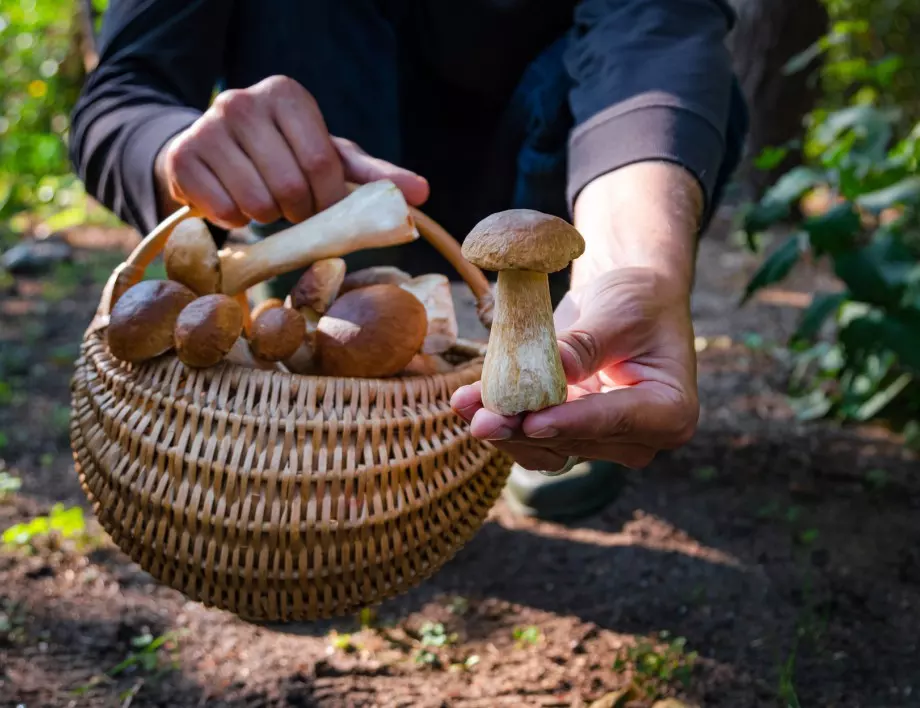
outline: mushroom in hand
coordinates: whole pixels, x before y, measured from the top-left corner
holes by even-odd
[[[484,407],[496,413],[508,416],[561,404],[567,399],[567,384],[556,336],[547,274],[561,270],[585,251],[584,239],[574,227],[562,219],[533,210],[516,209],[496,213],[480,221],[467,236],[462,247],[464,257],[478,267],[498,272],[493,320],[482,375],[482,399]]]
[[[380,378],[392,376],[402,371],[419,351],[424,341],[427,329],[427,317],[425,308],[415,296],[395,285],[381,284],[358,289],[339,297],[317,324],[316,351],[321,373],[325,375],[362,378]]]
[[[197,299],[182,310],[176,322],[174,337],[178,358],[189,367],[204,368],[216,365],[228,354],[242,333],[244,317],[241,307],[234,298],[221,294],[211,294]]]
[[[180,283],[167,280],[148,280],[137,283],[124,292],[112,308],[106,334],[108,346],[113,356],[125,362],[140,363],[165,353],[173,348],[173,333],[180,312],[196,298],[196,294]]]
[[[275,363],[292,357],[303,344],[305,335],[305,325],[303,316],[295,310],[282,307],[275,307],[264,311],[254,320],[250,340],[252,352],[257,358]]]

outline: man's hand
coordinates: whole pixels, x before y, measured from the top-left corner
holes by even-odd
[[[158,156],[156,170],[163,212],[173,211],[179,204],[192,204],[210,221],[225,228],[241,227],[252,220],[266,224],[284,218],[295,224],[345,197],[345,181],[360,183],[389,178],[402,190],[409,204],[420,206],[428,197],[428,183],[420,176],[367,154],[351,141],[329,135],[317,102],[297,81],[277,75],[243,90],[230,90],[219,94],[209,109],[194,124],[167,144]]]
[[[526,469],[550,471],[562,469],[569,457],[611,461],[633,468],[645,467],[659,450],[672,449],[686,443],[695,432],[699,411],[690,303],[696,233],[701,203],[700,188],[692,177],[674,165],[643,163],[620,169],[595,181],[585,189],[576,205],[576,224],[586,239],[586,253],[574,263],[571,289],[557,309],[555,317],[560,350],[569,385],[567,402],[535,413],[503,418],[483,408],[478,384],[457,390],[450,405],[471,424],[471,433],[509,452]]]

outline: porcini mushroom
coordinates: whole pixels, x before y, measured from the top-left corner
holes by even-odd
[[[297,310],[281,307],[269,308],[254,319],[250,339],[251,348],[253,353],[257,358],[273,362],[281,361],[292,357],[303,343],[305,334],[304,317]]]
[[[191,217],[180,222],[173,230],[166,243],[163,254],[164,264],[168,278],[184,285],[200,296],[220,292],[220,263],[217,246],[205,222],[198,217]]]
[[[395,285],[381,284],[355,290],[337,299],[319,322],[316,334],[316,352],[320,370],[324,375],[364,378],[380,378],[394,375],[402,371],[419,351],[424,341],[427,328],[427,316],[424,306],[415,296]]]
[[[503,415],[512,415],[560,404],[566,400],[567,385],[556,338],[547,274],[561,270],[584,252],[585,244],[579,232],[563,219],[533,210],[516,209],[496,213],[480,221],[467,236],[462,247],[464,257],[478,267],[498,272],[493,320],[482,375],[482,401],[487,409]]]
[[[251,318],[254,322],[263,312],[276,307],[284,307],[284,302],[278,298],[267,298],[256,305],[251,312]]]
[[[411,276],[403,270],[393,266],[372,266],[346,274],[338,295],[342,295],[353,290],[377,284],[393,284],[398,285],[411,281]]]
[[[233,295],[276,276],[303,268],[319,260],[341,256],[364,249],[400,245],[416,240],[419,236],[411,212],[401,192],[391,180],[381,180],[363,185],[335,204],[305,220],[251,245],[218,250],[218,292]],[[193,253],[209,253],[211,235],[194,223],[182,233],[174,248]],[[203,278],[200,273],[179,272],[178,263],[194,262],[193,256],[183,257],[176,256],[172,278],[178,280]]]
[[[124,292],[112,308],[106,334],[108,346],[113,356],[125,362],[140,363],[165,353],[174,347],[173,334],[179,313],[196,298],[196,294],[180,283],[167,280],[145,280],[134,285]]]
[[[338,295],[346,274],[346,262],[340,258],[326,258],[313,263],[301,276],[291,291],[291,304],[294,309],[310,308],[314,312],[320,315],[324,314]]]
[[[457,340],[458,328],[450,282],[446,276],[439,274],[429,274],[414,278],[399,286],[414,295],[425,307],[428,318],[427,334],[421,351],[426,354],[440,354],[450,349]]]
[[[242,333],[244,316],[241,308],[235,299],[223,294],[212,294],[198,298],[184,308],[180,313],[175,325],[174,338],[178,358],[189,367],[204,368],[216,365],[226,356]]]
[[[286,368],[278,362],[270,362],[259,359],[253,354],[250,344],[245,337],[240,336],[234,343],[230,350],[223,359],[228,362],[242,367],[264,370],[273,370],[286,371]]]

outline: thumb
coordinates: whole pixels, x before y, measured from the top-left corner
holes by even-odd
[[[588,379],[604,369],[628,358],[634,354],[636,328],[617,318],[617,313],[601,304],[595,302],[584,307],[576,321],[558,333],[557,339],[564,369],[569,384],[578,384]]]
[[[416,207],[421,206],[429,197],[429,186],[427,180],[411,171],[370,155],[351,141],[335,138],[333,141],[339,153],[343,166],[346,180],[360,184],[386,179],[391,180],[400,190],[409,204]]]

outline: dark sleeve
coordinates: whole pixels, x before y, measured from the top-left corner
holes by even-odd
[[[734,14],[724,0],[583,0],[576,10],[573,36],[564,59],[571,79],[570,105],[576,125],[569,139],[568,197],[570,209],[581,189],[598,176],[631,163],[651,159],[671,161],[687,168],[700,182],[709,207],[725,149],[725,137],[733,75],[725,39],[734,22]]]
[[[207,107],[220,72],[232,3],[228,0],[112,0],[102,22],[98,65],[88,78],[72,114],[70,154],[74,167],[90,194],[128,224],[147,234],[160,220],[154,183],[154,163],[159,150],[170,138],[194,122]]]

